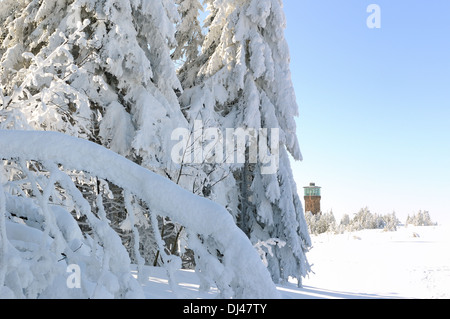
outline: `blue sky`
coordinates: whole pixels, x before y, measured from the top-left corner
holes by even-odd
[[[371,0],[283,0],[287,21],[286,37],[290,48],[292,77],[301,114],[297,120],[299,138],[304,160],[293,164],[294,175],[301,193],[302,187],[312,182],[322,186],[322,210],[332,210],[338,219],[344,213],[351,215],[367,205],[372,212],[384,214],[395,211],[401,219],[419,210],[429,210],[432,218],[440,222],[450,222],[450,1],[446,0]],[[370,14],[365,11],[371,3],[381,6],[381,29],[369,29],[365,23]]]

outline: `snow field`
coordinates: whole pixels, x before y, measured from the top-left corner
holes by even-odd
[[[304,280],[304,286],[341,292],[346,297],[363,298],[367,297],[384,298],[450,298],[450,234],[448,226],[425,227],[408,226],[399,228],[397,232],[384,232],[380,230],[367,230],[339,235],[323,234],[319,236],[313,236],[313,247],[308,255],[309,260],[313,265],[314,273]],[[339,292],[334,296],[339,298]]]
[[[304,288],[297,288],[295,280],[283,285],[276,285],[282,299],[357,299],[404,298],[413,299],[450,298],[450,227],[446,226],[426,227],[402,226],[395,232],[384,232],[380,230],[366,230],[338,235],[326,234],[312,237],[313,247],[307,256],[313,267],[314,273],[303,280]],[[170,299],[176,297],[170,290],[163,269],[148,267],[145,272],[148,277],[143,287],[146,298],[157,299]],[[199,282],[194,271],[177,271],[176,277],[179,282],[182,295],[189,299],[206,299],[217,298],[217,289],[199,292]]]

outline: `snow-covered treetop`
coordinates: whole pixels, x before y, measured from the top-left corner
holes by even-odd
[[[203,64],[197,69],[190,72],[197,72],[196,82],[189,84],[198,86],[187,90],[182,99],[182,104],[190,106],[189,114],[193,118],[202,113],[204,122],[215,122],[210,118],[216,109],[227,117],[226,123],[232,124],[236,127],[241,126],[255,128],[280,128],[283,132],[280,142],[286,146],[295,159],[302,159],[296,136],[296,128],[294,117],[299,114],[289,68],[290,58],[287,44],[284,37],[285,19],[281,0],[232,0],[230,1],[206,1],[207,9],[210,13],[205,24],[208,29],[199,59]]]
[[[108,0],[36,1],[26,0],[22,1],[3,1],[0,13],[0,86],[0,91],[4,98],[0,126],[4,128],[54,130],[89,139],[107,146],[120,154],[139,157],[143,164],[156,170],[167,168],[171,156],[166,152],[171,130],[187,125],[181,112],[175,92],[182,89],[170,56],[170,49],[175,46],[175,24],[180,20],[176,5],[171,0],[143,1]]]

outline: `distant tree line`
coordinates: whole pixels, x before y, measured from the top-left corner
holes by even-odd
[[[390,214],[383,215],[375,213],[371,213],[368,207],[360,209],[352,218],[347,214],[343,215],[339,223],[336,222],[336,219],[332,211],[318,214],[315,215],[308,211],[305,216],[309,228],[310,234],[317,235],[323,233],[330,232],[336,234],[341,234],[345,232],[359,231],[365,229],[382,229],[385,231],[396,231],[401,222],[397,217],[395,211]],[[429,212],[420,210],[412,216],[408,216],[405,225],[424,226],[433,226],[438,224],[431,220]]]

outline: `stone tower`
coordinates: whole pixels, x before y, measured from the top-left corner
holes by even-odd
[[[315,215],[321,212],[320,202],[321,198],[321,187],[316,186],[315,183],[310,183],[310,185],[304,188],[305,211],[306,212],[310,212]]]

